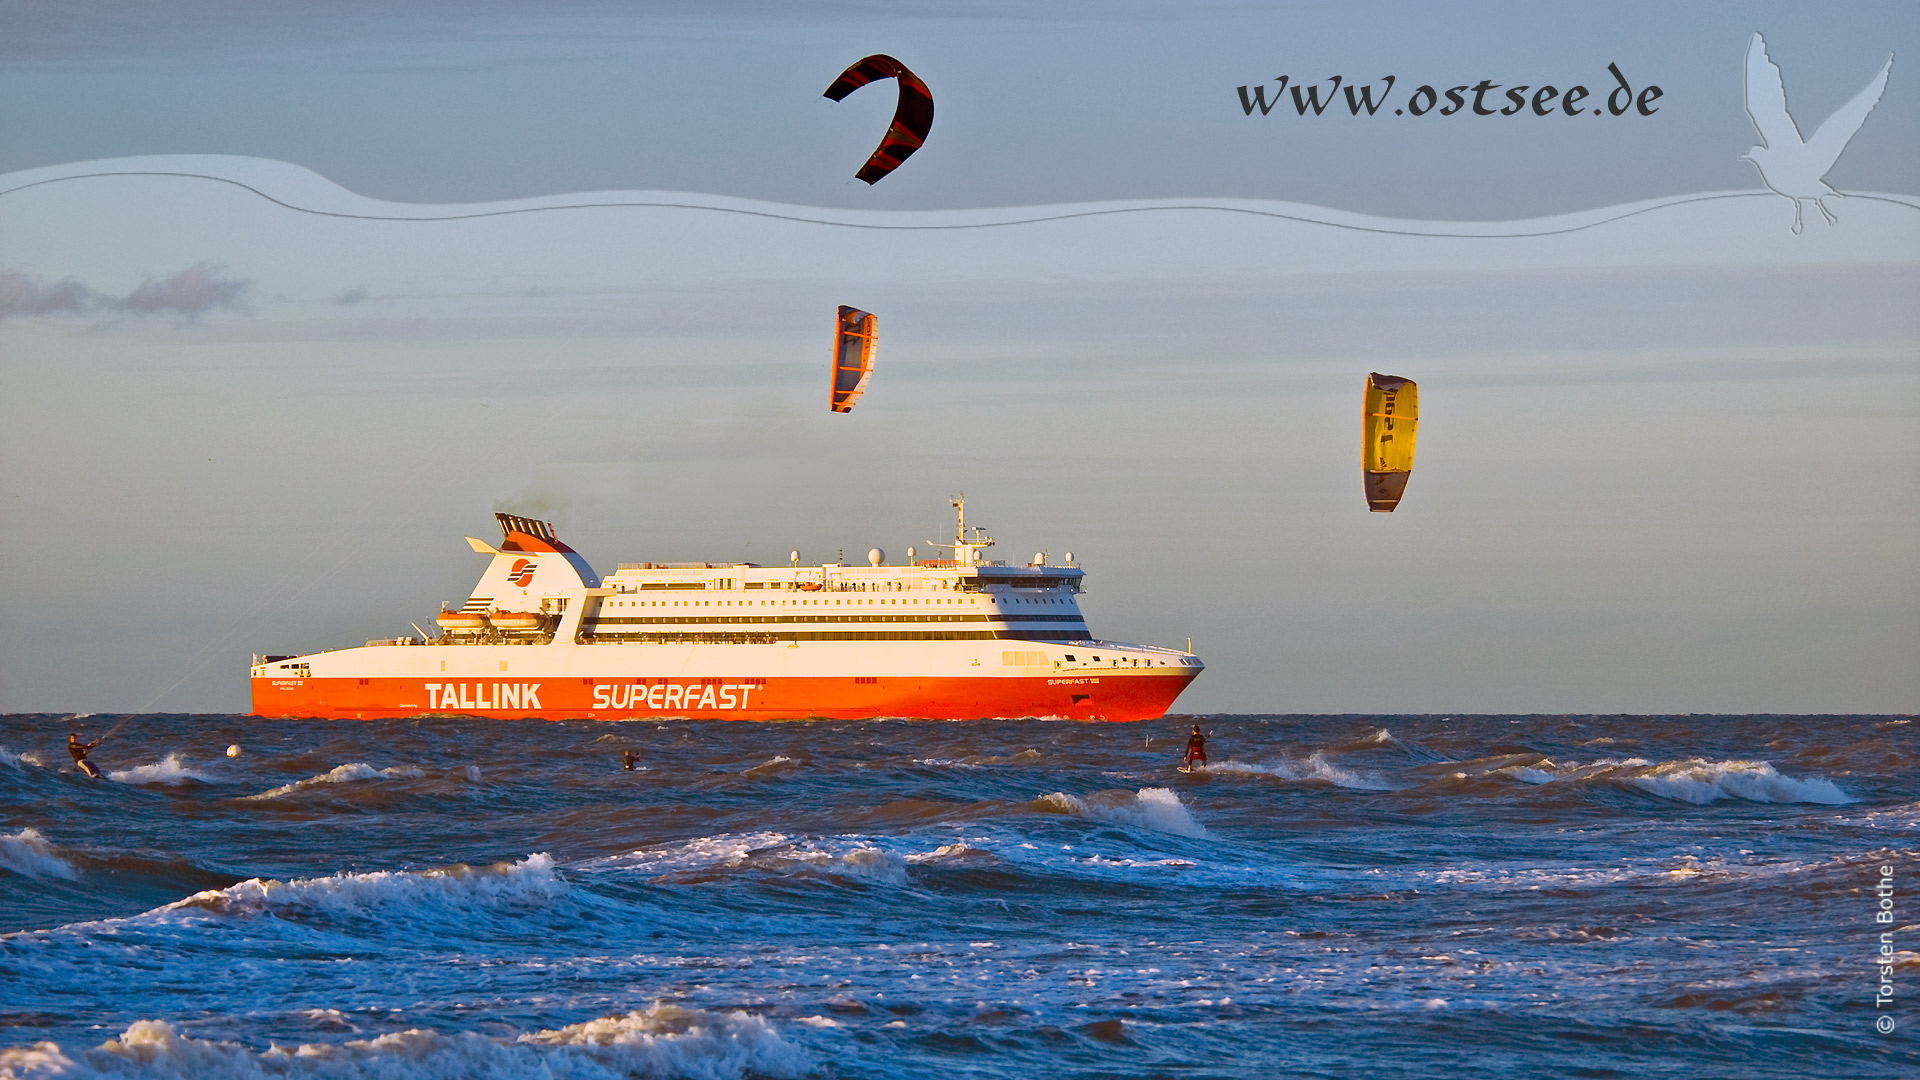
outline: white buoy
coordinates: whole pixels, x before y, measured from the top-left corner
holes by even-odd
[[[226,751],[226,756],[230,758],[237,758],[241,756],[241,747],[237,744],[230,744]]]

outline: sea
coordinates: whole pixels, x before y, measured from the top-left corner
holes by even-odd
[[[0,716],[0,1077],[413,1078],[1188,1077],[1920,1077],[1920,725],[1906,716],[1182,716],[1126,725],[1043,720],[800,722],[301,721],[218,715]],[[69,731],[96,738],[101,781],[78,773],[64,747]],[[1207,767],[1177,768],[1193,725],[1207,735]]]

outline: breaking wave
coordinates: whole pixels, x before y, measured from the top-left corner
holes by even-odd
[[[1635,787],[1661,797],[1702,805],[1727,797],[1758,803],[1806,803],[1840,805],[1854,801],[1831,781],[1823,778],[1800,779],[1778,773],[1769,762],[1736,760],[1718,761],[1695,758],[1650,766],[1626,780]]]
[[[28,767],[44,767],[44,761],[31,751],[16,753],[5,747],[0,747],[0,764],[13,768]]]
[[[141,920],[163,920],[176,915],[206,913],[229,916],[306,911],[333,914],[355,914],[391,905],[410,909],[409,918],[430,912],[557,898],[569,892],[566,882],[555,874],[551,857],[537,852],[518,862],[479,867],[464,864],[424,871],[386,871],[341,874],[287,881],[253,878],[222,889],[205,890],[134,918]]]
[[[1207,767],[1210,772],[1236,773],[1271,776],[1289,781],[1322,782],[1353,790],[1382,791],[1393,790],[1393,785],[1327,761],[1322,752],[1316,751],[1303,760],[1286,758],[1270,764],[1250,763],[1227,760]]]
[[[581,865],[581,869],[595,871],[636,871],[686,885],[716,879],[734,871],[754,870],[783,875],[831,874],[880,884],[905,885],[908,858],[856,838],[793,838],[774,832],[700,838],[682,843],[593,860]]]
[[[252,799],[266,799],[275,798],[324,784],[386,778],[410,779],[423,777],[424,773],[418,768],[391,767],[384,769],[375,769],[362,761],[338,766],[327,772],[243,798]]]
[[[26,877],[74,880],[78,876],[74,868],[57,853],[57,849],[36,829],[27,826],[16,833],[0,835],[0,867]]]
[[[1100,792],[1083,799],[1063,792],[1054,792],[1034,800],[1029,806],[1038,811],[1064,814],[1202,839],[1207,836],[1206,830],[1192,815],[1176,794],[1167,788],[1147,787],[1132,793],[1121,791]]]
[[[107,772],[107,777],[115,782],[138,784],[176,784],[184,781],[213,782],[216,778],[211,774],[191,768],[178,752],[172,752],[159,762]]]
[[[0,1077],[192,1077],[196,1080],[257,1080],[268,1077],[377,1078],[381,1080],[463,1080],[470,1077],[543,1077],[558,1078],[671,1077],[692,1080],[736,1080],[744,1076],[800,1077],[812,1066],[806,1052],[781,1038],[765,1019],[743,1012],[716,1013],[658,1002],[646,1010],[523,1034],[511,1043],[471,1033],[447,1034],[416,1029],[338,1044],[308,1043],[290,1049],[276,1045],[259,1054],[237,1043],[191,1038],[159,1019],[135,1021],[120,1037],[72,1055],[51,1041],[0,1052]]]

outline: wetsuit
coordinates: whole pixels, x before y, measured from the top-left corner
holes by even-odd
[[[1205,737],[1197,729],[1190,737],[1187,749],[1187,761],[1189,768],[1196,761],[1202,764],[1207,763],[1207,756],[1205,750]]]
[[[623,753],[623,760],[625,771],[634,771],[638,756],[635,752],[630,750]]]
[[[86,754],[99,745],[100,740],[96,740],[90,743],[81,743],[75,738],[70,738],[67,748],[79,769],[90,777],[98,779],[101,775],[97,766],[87,760]]]

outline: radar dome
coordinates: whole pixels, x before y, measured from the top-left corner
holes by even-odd
[[[884,563],[886,556],[884,550],[876,547],[869,550],[867,557],[870,565],[874,567],[879,567]]]
[[[1070,566],[1074,565],[1075,559],[1074,552],[1069,551],[1064,554],[1064,560],[1066,565]]]
[[[914,547],[911,546],[906,549],[906,556],[910,563],[916,558],[916,551]]]

